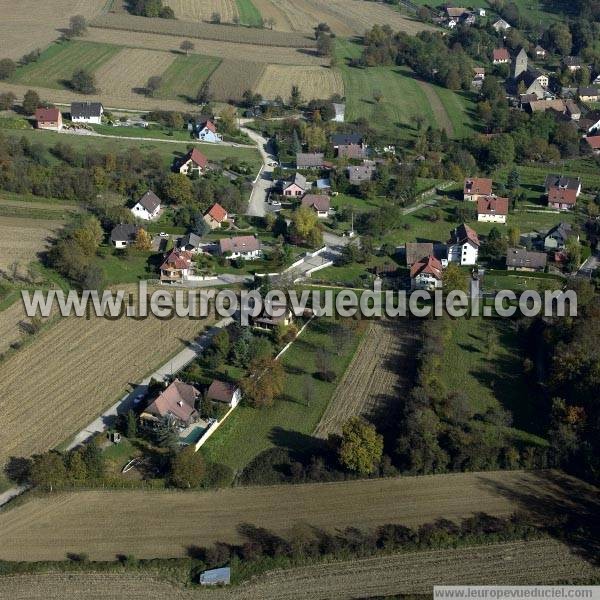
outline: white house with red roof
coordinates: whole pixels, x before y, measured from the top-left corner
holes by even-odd
[[[134,206],[131,210],[132,214],[137,218],[147,221],[152,221],[159,217],[161,208],[161,200],[153,191],[148,190]]]
[[[223,140],[222,135],[218,133],[216,124],[210,119],[203,122],[198,125],[197,134],[197,138],[202,141],[206,142],[215,143],[221,143]]]
[[[175,162],[175,167],[176,171],[182,174],[188,175],[194,172],[201,174],[208,168],[208,158],[196,148],[194,148],[187,153],[184,157]]]
[[[443,279],[443,268],[441,262],[431,254],[421,259],[412,265],[410,270],[411,284],[412,289],[432,290],[442,287]]]
[[[228,221],[228,212],[218,203],[214,203],[211,207],[204,215],[204,220],[212,230],[219,228],[226,222]]]
[[[40,129],[56,131],[61,131],[63,127],[62,115],[59,109],[55,108],[37,108],[35,112],[34,118],[36,122],[36,127]]]
[[[495,48],[493,51],[493,64],[508,64],[511,62],[511,58],[509,52],[507,48]]]
[[[229,259],[234,259],[241,258],[245,260],[254,260],[260,258],[262,254],[260,240],[254,236],[238,236],[219,240],[219,254]]]
[[[478,254],[480,243],[477,233],[472,228],[465,224],[462,224],[452,231],[450,239],[448,243],[448,262],[455,262],[461,265],[476,265],[478,258]]]
[[[484,198],[480,198],[477,202],[477,213],[479,222],[488,222],[506,224],[508,213],[509,202],[508,198],[489,196]]]
[[[193,263],[193,256],[192,252],[176,249],[172,249],[167,255],[160,267],[160,281],[163,283],[176,283],[187,280],[192,273]]]
[[[141,421],[156,426],[166,419],[180,427],[186,427],[198,420],[200,416],[196,406],[201,398],[200,392],[193,386],[185,383],[176,379],[160,394],[152,401],[140,415]]]
[[[493,180],[486,178],[467,178],[464,183],[463,198],[466,201],[476,202],[480,198],[492,195]]]

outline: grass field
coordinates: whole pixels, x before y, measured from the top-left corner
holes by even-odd
[[[207,546],[217,541],[236,543],[243,541],[237,526],[245,522],[285,535],[296,523],[305,523],[332,531],[349,526],[372,529],[384,523],[400,523],[412,527],[441,518],[458,520],[480,512],[501,516],[530,508],[534,519],[540,521],[563,508],[563,501],[574,507],[592,500],[596,490],[568,476],[550,472],[508,471],[349,481],[332,483],[228,488],[215,491],[192,492],[162,491],[95,491],[53,494],[32,498],[8,511],[0,512],[0,560],[64,560],[67,552],[86,552],[92,560],[114,560],[116,554],[132,554],[137,558],[185,556],[189,545]]]
[[[189,56],[179,56],[175,60],[162,74],[162,83],[157,95],[159,98],[179,98],[186,101],[195,100],[196,95],[201,86],[212,74],[219,65],[221,60],[215,57],[199,55],[191,55]]]
[[[294,343],[282,359],[286,372],[286,383],[283,397],[278,399],[272,407],[259,409],[241,406],[236,410],[205,445],[203,451],[211,460],[227,464],[235,470],[242,470],[259,452],[276,445],[298,449],[311,442],[306,436],[310,435],[322,416],[335,389],[335,384],[314,379],[315,353],[317,348],[325,348],[330,354],[333,368],[338,376],[342,375],[351,359],[363,330],[359,329],[344,347],[338,350],[332,335],[333,326],[330,321],[321,320],[312,323]],[[314,397],[307,406],[303,391],[308,378],[314,387]]]
[[[252,0],[236,0],[237,9],[240,21],[241,24],[253,27],[261,27],[262,25],[263,19],[260,13],[257,9]]]

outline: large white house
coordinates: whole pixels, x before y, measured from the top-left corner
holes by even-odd
[[[492,196],[480,198],[477,203],[478,222],[488,222],[506,224],[508,213],[509,200],[507,198]]]
[[[452,231],[450,239],[448,243],[448,262],[455,262],[461,265],[474,265],[477,263],[480,244],[477,233],[466,224],[463,224]]]
[[[441,262],[431,255],[423,258],[413,264],[410,270],[411,284],[412,289],[431,290],[442,287],[443,283],[443,270]]]
[[[101,124],[102,116],[104,112],[103,105],[99,102],[73,102],[70,109],[71,121],[75,123],[82,123]]]
[[[237,236],[235,237],[219,239],[219,254],[229,259],[234,259],[241,258],[245,260],[254,260],[260,258],[262,253],[261,250],[260,240],[254,236]]]
[[[160,215],[161,201],[150,189],[140,199],[131,210],[134,216],[140,219],[148,221],[154,220]]]

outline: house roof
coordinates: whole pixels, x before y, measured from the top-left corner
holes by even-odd
[[[171,414],[183,421],[189,421],[191,417],[198,415],[195,407],[195,403],[201,393],[193,386],[175,379],[153,402],[152,401],[144,411],[159,417],[164,417]]]
[[[198,248],[201,242],[201,237],[191,231],[179,240],[178,245],[180,248],[184,248],[187,246],[191,246],[194,248]]]
[[[567,66],[581,66],[582,62],[580,58],[579,57],[571,56],[567,56],[563,58],[563,64]]]
[[[211,131],[211,132],[216,133],[217,129],[216,124],[210,119],[208,119],[200,123],[200,130],[201,130],[205,128]]]
[[[375,165],[371,164],[364,164],[366,165],[354,166],[348,166],[348,173],[350,182],[354,183],[358,183],[370,180],[375,172]]]
[[[563,188],[557,187],[551,187],[548,193],[548,202],[553,203],[568,204],[573,205],[576,203],[577,195],[577,191],[574,189]]]
[[[227,211],[218,203],[214,203],[211,207],[205,214],[212,218],[216,221],[220,223],[226,220],[228,215]]]
[[[361,145],[357,144],[341,144],[338,148],[338,156],[347,158],[356,159],[361,159],[365,157],[365,151]]]
[[[582,87],[578,88],[578,95],[581,96],[598,96],[599,94],[599,89],[596,87]]]
[[[510,56],[509,52],[507,48],[495,48],[493,51],[493,60],[510,60]]]
[[[311,194],[307,194],[301,199],[302,206],[313,208],[319,212],[328,212],[330,208],[330,200],[328,196],[322,195]]]
[[[234,395],[238,388],[235,384],[218,380],[213,380],[207,392],[206,397],[209,400],[213,400],[226,403],[230,403]]]
[[[467,178],[464,183],[464,194],[469,195],[469,194],[486,195],[491,195],[492,193],[493,180],[486,178]]]
[[[112,229],[111,233],[110,238],[112,242],[131,242],[135,240],[138,230],[140,229],[139,226],[132,224],[119,224]]]
[[[71,118],[83,118],[100,117],[103,112],[103,105],[99,102],[72,102],[70,110]]]
[[[567,99],[565,104],[568,112],[572,115],[581,114],[581,110],[577,104],[571,99]]]
[[[153,213],[156,209],[160,207],[161,201],[153,191],[149,190],[139,199],[138,204],[139,204],[150,213]]]
[[[566,241],[572,234],[572,227],[570,223],[560,222],[548,231],[544,238],[551,237],[555,239],[559,239],[566,242]]]
[[[561,113],[564,113],[566,109],[566,105],[565,100],[561,99],[557,99],[553,100],[538,100],[529,102],[529,107],[532,112],[543,112],[549,109],[551,109]]]
[[[434,254],[433,243],[429,242],[425,243],[409,243],[411,242],[405,244],[406,265],[410,267],[411,266],[423,258]]]
[[[288,187],[292,185],[296,185],[302,189],[306,189],[307,187],[307,182],[306,177],[299,173],[296,173],[293,181],[285,185],[287,186],[284,187]]]
[[[464,244],[465,242],[469,242],[476,247],[480,247],[480,242],[477,233],[472,228],[465,224],[461,224],[451,232],[451,237],[449,243],[454,244]]]
[[[165,270],[174,269],[181,270],[189,268],[192,262],[192,255],[190,252],[177,249],[172,249],[167,255],[160,268]]]
[[[478,199],[477,206],[477,214],[494,215],[507,215],[509,202],[508,198],[489,196],[485,196],[487,197]]]
[[[536,268],[534,269],[544,268],[547,263],[547,255],[542,252],[529,251],[523,248],[507,248],[506,267]]]
[[[446,12],[449,17],[460,17],[467,11],[465,8],[453,7],[446,7]]]
[[[537,54],[545,54],[546,52],[546,50],[542,47],[539,45],[538,44],[535,48],[536,55]]]
[[[361,134],[332,134],[331,139],[333,146],[336,146],[352,144],[362,144],[363,138]]]
[[[207,166],[208,160],[206,156],[200,152],[197,148],[193,148],[192,150],[188,152],[182,160],[182,164],[184,164],[191,160],[194,163],[203,169]]]
[[[429,255],[421,259],[412,266],[410,270],[410,275],[412,279],[419,275],[424,274],[430,275],[441,281],[443,268],[441,263],[438,259],[431,255]]]
[[[600,135],[595,135],[597,136],[592,136],[585,138],[585,139],[588,144],[592,149],[593,150],[600,150]]]
[[[545,189],[550,191],[550,188],[555,187],[566,189],[571,189],[577,191],[579,190],[581,183],[580,177],[571,177],[553,174],[548,174],[545,179]]]
[[[497,28],[507,29],[511,27],[509,23],[503,19],[501,18],[496,21],[493,25],[494,28],[499,29]]]
[[[243,253],[256,251],[260,249],[260,243],[259,239],[253,236],[238,236],[236,237],[219,239],[219,245],[221,253],[233,253],[238,252]]]
[[[296,163],[298,168],[313,167],[319,167],[323,165],[324,161],[324,153],[296,153]]]
[[[61,116],[60,112],[58,108],[37,108],[35,112],[35,118],[37,121],[48,122],[57,122]]]

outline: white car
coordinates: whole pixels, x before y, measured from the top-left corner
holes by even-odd
[[[165,232],[160,232],[159,235],[160,238],[169,238],[169,234]]]
[[[271,200],[271,202],[270,202],[273,207],[280,207],[281,205],[281,201],[274,199],[275,200]]]
[[[279,165],[280,164],[276,161],[272,161],[268,163],[268,166],[273,167],[278,167]]]

